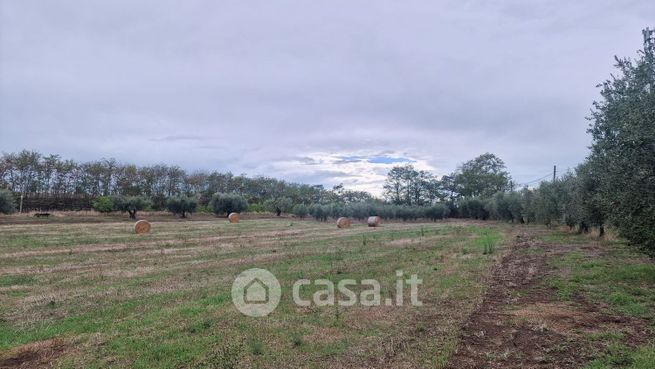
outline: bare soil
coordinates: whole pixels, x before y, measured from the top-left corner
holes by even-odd
[[[70,351],[71,347],[69,343],[62,339],[51,339],[53,340],[41,341],[21,346],[0,357],[0,369],[44,368],[49,368],[55,360]]]
[[[622,343],[630,347],[636,347],[649,341],[648,322],[642,319],[611,314],[602,306],[594,305],[581,296],[565,302],[558,300],[554,290],[542,282],[550,275],[563,273],[567,271],[557,269],[550,261],[554,258],[575,250],[587,254],[600,252],[594,245],[549,245],[538,241],[533,234],[524,233],[517,236],[515,244],[493,273],[483,302],[464,325],[459,344],[447,367],[455,369],[492,368],[520,368],[524,369],[541,368],[579,368],[602,353],[602,349],[587,338],[589,333],[610,332],[623,332],[625,339]]]

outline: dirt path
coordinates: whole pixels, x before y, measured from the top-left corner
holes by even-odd
[[[544,283],[549,275],[566,273],[566,270],[558,270],[551,262],[553,258],[575,250],[587,254],[600,251],[592,245],[548,245],[537,240],[534,234],[525,233],[518,236],[512,249],[492,275],[489,288],[481,305],[471,316],[463,328],[461,340],[447,367],[454,368],[579,368],[604,351],[588,339],[589,334],[604,332],[624,332],[627,346],[637,346],[646,342],[648,337],[646,330],[647,322],[638,319],[610,314],[586,301],[582,296],[577,296],[571,301],[558,301],[554,290]]]

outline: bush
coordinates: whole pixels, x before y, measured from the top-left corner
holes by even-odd
[[[198,205],[198,200],[192,197],[182,196],[174,197],[168,199],[166,203],[167,209],[174,214],[180,214],[182,218],[186,218],[186,213],[192,214],[192,213],[196,212]]]
[[[248,208],[248,204],[245,198],[237,194],[225,193],[215,193],[210,200],[209,206],[216,215],[228,215],[233,212],[240,213]]]
[[[13,195],[10,191],[4,189],[0,189],[0,213],[6,214],[10,214],[16,211],[16,206],[15,201]]]
[[[150,201],[144,197],[138,196],[115,196],[110,199],[114,203],[114,208],[119,211],[128,213],[131,219],[136,219],[137,211],[146,210],[150,205]]]
[[[309,213],[309,210],[307,206],[303,204],[298,204],[293,207],[292,213],[296,216],[302,219],[302,218],[306,217]]]
[[[97,211],[101,213],[110,213],[116,210],[113,202],[111,198],[107,196],[101,196],[92,201],[92,208]]]

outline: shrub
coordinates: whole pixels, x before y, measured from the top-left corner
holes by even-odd
[[[0,189],[0,213],[6,214],[10,214],[16,211],[16,206],[15,201],[13,195],[10,191],[4,189]]]
[[[244,197],[237,194],[225,193],[215,193],[212,197],[209,203],[209,206],[216,215],[228,215],[233,212],[240,213],[248,208],[248,204]]]
[[[97,211],[101,213],[109,213],[115,211],[115,206],[111,198],[107,196],[101,196],[92,201],[92,208]]]
[[[198,200],[192,197],[182,196],[174,197],[168,199],[166,203],[167,209],[174,214],[180,214],[182,218],[186,218],[186,213],[192,214],[192,213],[196,212],[198,205]]]
[[[128,213],[131,219],[136,219],[137,210],[138,211],[144,210],[150,206],[150,201],[144,197],[138,196],[115,196],[110,199],[114,203],[114,208],[119,211]]]

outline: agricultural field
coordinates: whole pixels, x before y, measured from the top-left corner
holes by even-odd
[[[134,235],[132,222],[109,220],[93,223],[68,220],[23,221],[13,225],[6,216],[0,226],[0,368],[39,367],[68,368],[471,368],[475,367],[534,368],[654,368],[655,264],[618,241],[603,241],[543,227],[455,220],[432,223],[385,223],[374,229],[358,223],[347,229],[337,229],[334,223],[292,219],[247,219],[233,225],[220,218],[185,221],[153,221],[151,234]],[[337,306],[297,306],[291,298],[292,284],[299,279],[374,279],[380,281],[382,298],[396,298],[396,270],[423,279],[417,293],[422,306]],[[237,275],[248,268],[263,268],[275,274],[282,287],[282,299],[276,310],[266,317],[247,317],[232,304],[231,285]],[[319,288],[310,285],[307,296]]]

